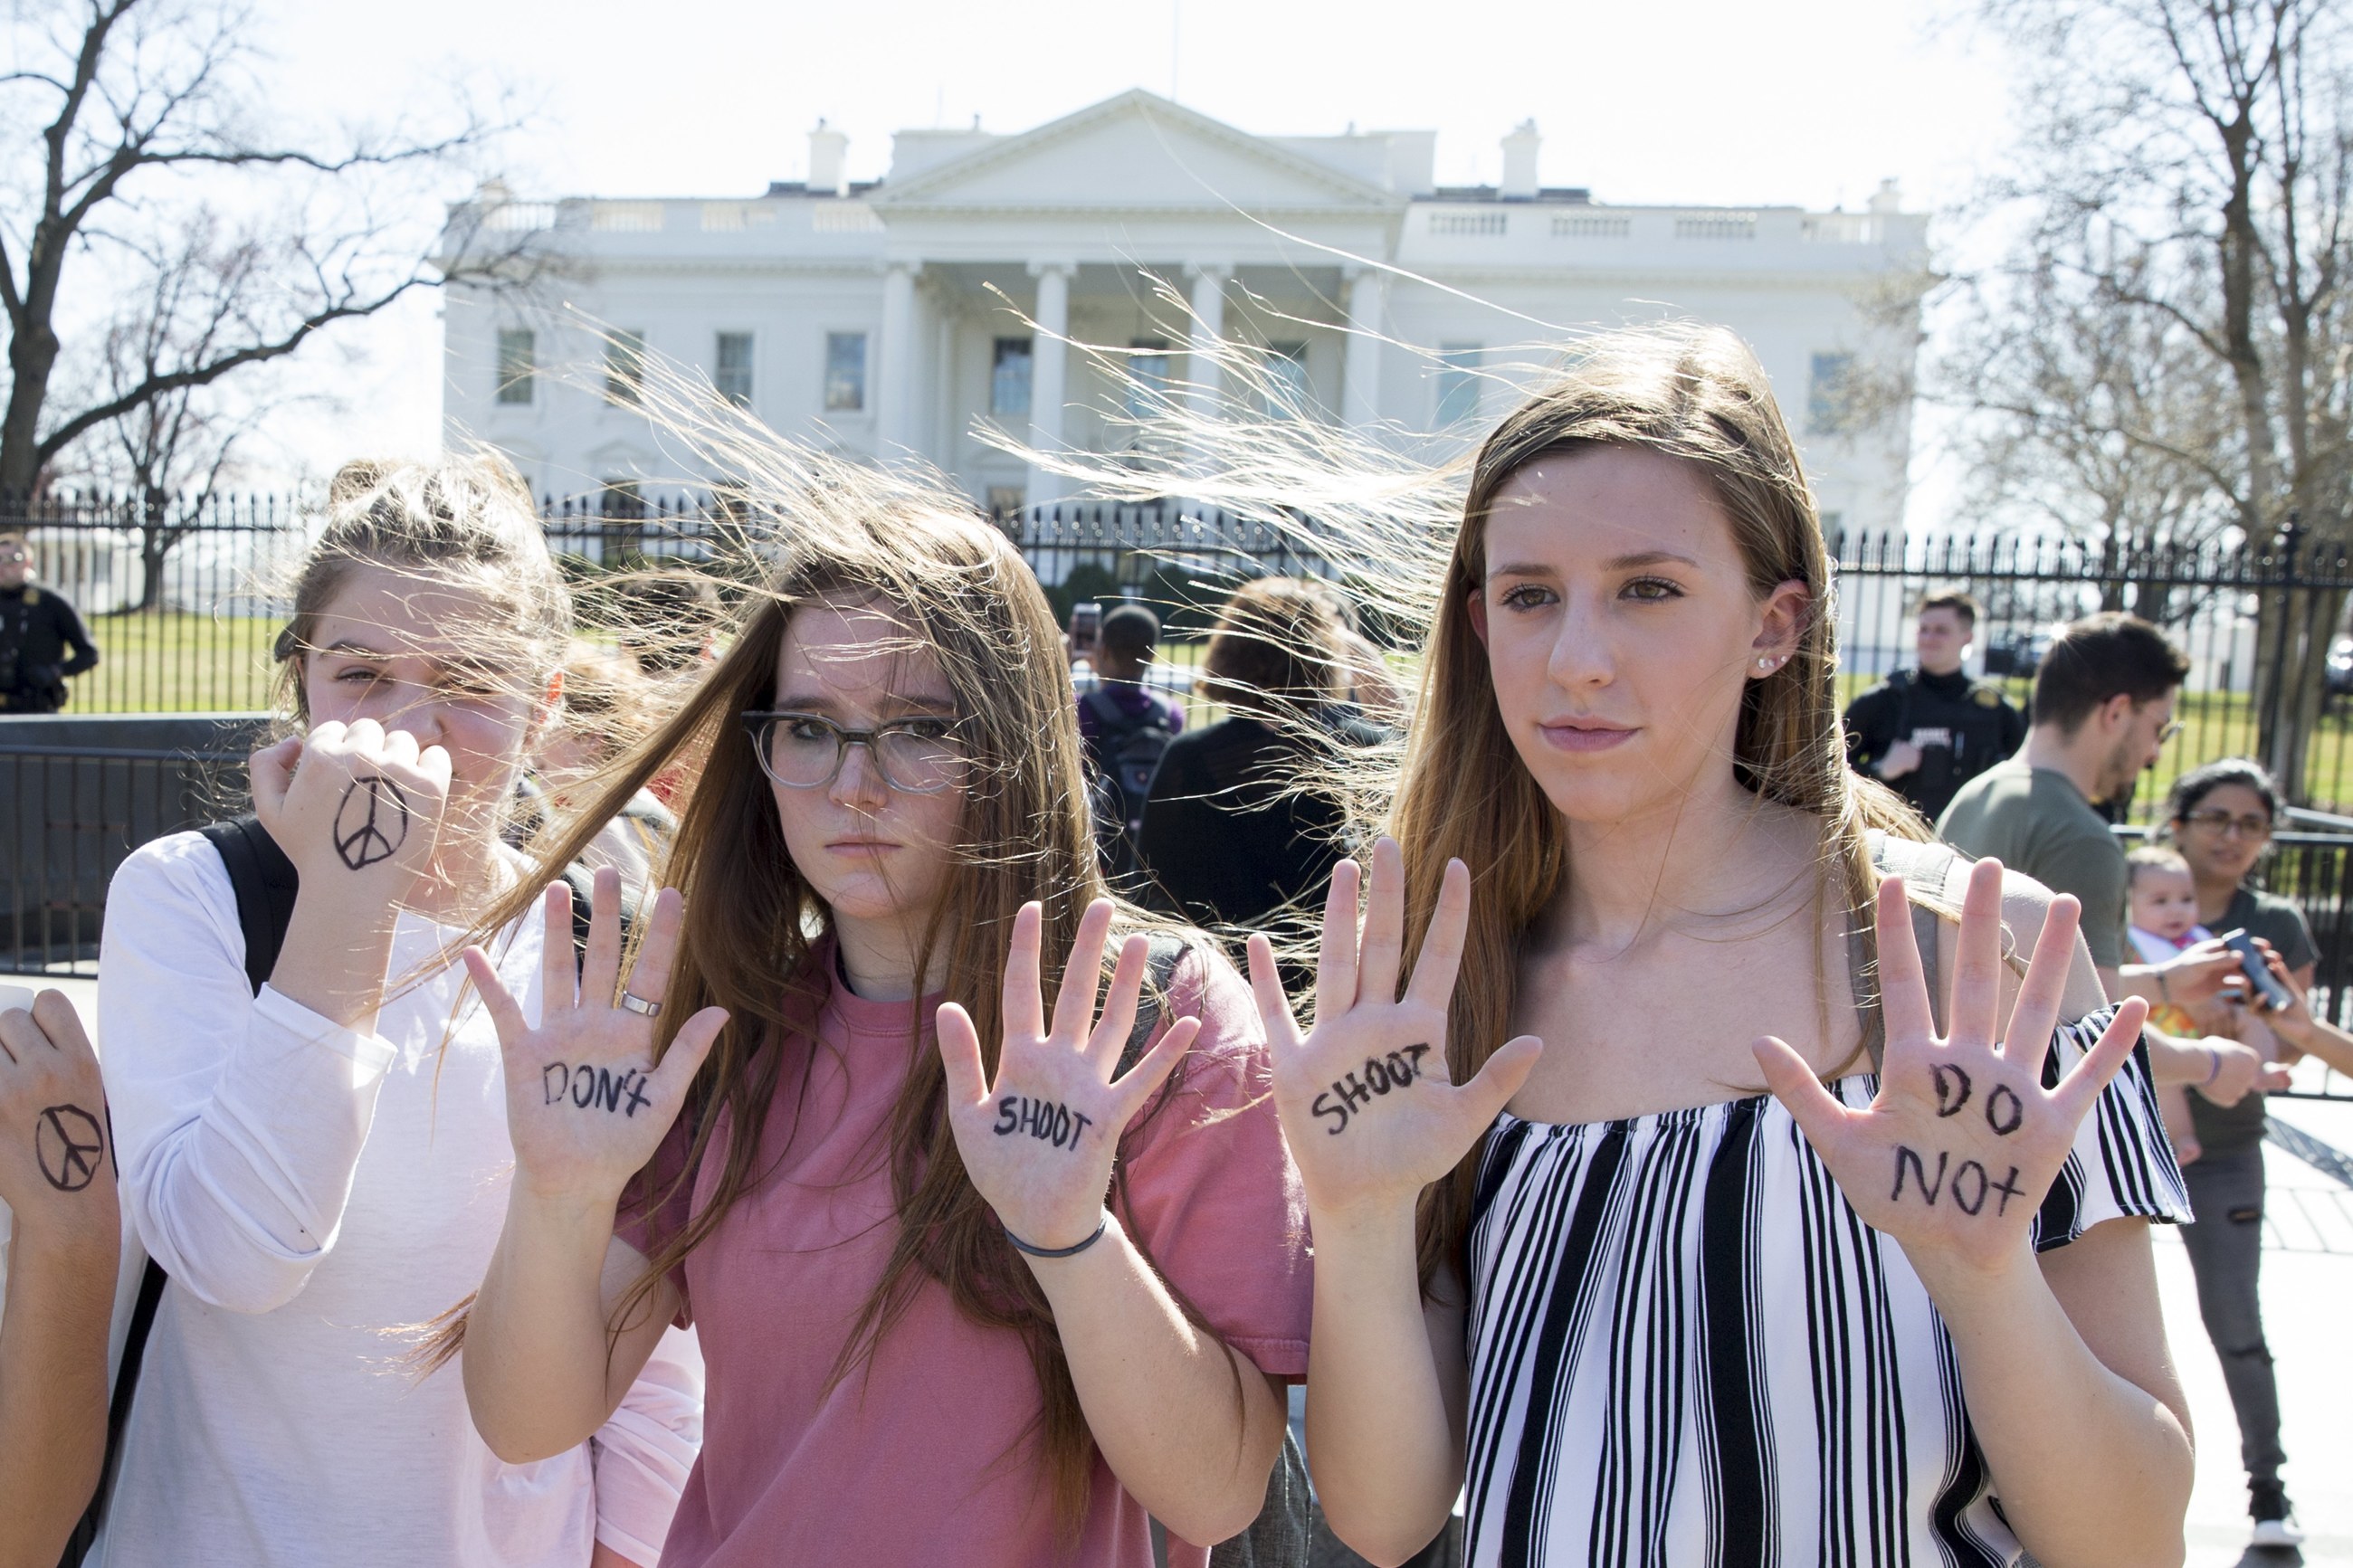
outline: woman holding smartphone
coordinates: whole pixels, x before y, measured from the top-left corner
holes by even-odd
[[[2179,1563],[2191,1447],[2160,1319],[2146,1226],[2188,1215],[2136,1046],[2144,1003],[2105,1007],[2067,899],[1922,844],[1899,801],[1846,771],[1836,720],[1831,570],[1812,498],[1760,366],[1729,333],[1685,330],[1583,341],[1562,381],[1525,402],[1484,442],[1439,589],[1416,722],[1359,926],[1357,868],[1335,874],[1309,1028],[1293,1023],[1264,939],[1252,939],[1251,976],[1275,1047],[1277,1106],[1304,1182],[1318,1257],[1307,1415],[1309,1461],[1333,1529],[1375,1563],[1399,1563],[1431,1539],[1466,1484],[1470,1562],[1824,1563]]]

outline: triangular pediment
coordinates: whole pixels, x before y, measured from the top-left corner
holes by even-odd
[[[1018,136],[1007,137],[882,187],[872,200],[881,211],[1201,211],[1374,213],[1401,206],[1402,198],[1362,179],[1136,89]]]

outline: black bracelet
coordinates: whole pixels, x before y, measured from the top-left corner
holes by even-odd
[[[1045,1258],[1060,1258],[1074,1256],[1086,1250],[1102,1238],[1107,1228],[1110,1216],[1106,1206],[1094,1231],[1083,1240],[1072,1246],[1057,1248],[1043,1248],[1025,1242],[1007,1228],[1004,1233],[1008,1240],[1019,1251],[1030,1257]]]

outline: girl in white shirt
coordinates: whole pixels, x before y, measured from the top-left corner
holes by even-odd
[[[103,1048],[129,1221],[170,1279],[144,1356],[107,1522],[92,1561],[109,1563],[345,1563],[586,1568],[653,1563],[700,1440],[701,1369],[690,1342],[671,1342],[592,1442],[531,1466],[501,1464],[475,1435],[454,1368],[417,1377],[403,1331],[450,1309],[480,1280],[500,1230],[512,1164],[496,1036],[455,964],[451,941],[517,874],[497,835],[525,756],[557,700],[570,606],[522,481],[493,458],[418,466],[348,465],[334,479],[325,531],[298,574],[292,619],[277,644],[283,706],[302,731],[255,754],[251,773],[256,815],[295,867],[301,889],[269,984],[252,994],[232,882],[214,845],[193,832],[152,842],[127,860],[112,883],[100,969]],[[493,944],[499,969],[528,1009],[539,1007],[541,935],[524,921]]]

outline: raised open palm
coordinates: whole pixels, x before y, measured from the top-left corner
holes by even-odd
[[[1543,1049],[1535,1037],[1520,1037],[1500,1047],[1468,1084],[1453,1085],[1446,1048],[1447,1015],[1463,949],[1471,894],[1468,870],[1451,860],[1410,982],[1398,994],[1404,933],[1402,858],[1393,839],[1377,841],[1361,935],[1357,919],[1360,872],[1354,860],[1341,860],[1335,871],[1324,913],[1313,1027],[1302,1037],[1278,978],[1271,945],[1262,934],[1249,939],[1252,988],[1272,1047],[1275,1100],[1287,1143],[1300,1169],[1312,1211],[1331,1214],[1364,1204],[1415,1200],[1422,1188],[1452,1169],[1525,1080]]]
[[[1929,1258],[1988,1269],[2013,1260],[2026,1246],[2033,1215],[2065,1160],[2084,1117],[2139,1039],[2147,1004],[2126,998],[2098,1041],[2051,1090],[2041,1085],[2073,955],[2080,906],[2070,895],[2053,900],[2006,1026],[2000,1027],[2002,867],[1989,858],[1974,865],[1965,900],[1947,1035],[1937,1036],[1902,879],[1890,876],[1879,889],[1876,919],[1886,1044],[1877,1094],[1866,1108],[1850,1108],[1837,1100],[1787,1043],[1767,1036],[1754,1046],[1768,1082],[1864,1221],[1896,1238],[1917,1266]]]
[[[678,942],[683,899],[669,888],[655,899],[627,993],[620,993],[619,877],[608,868],[595,874],[589,936],[584,959],[575,953],[571,888],[561,882],[550,886],[543,900],[543,1003],[540,1023],[532,1026],[480,948],[468,948],[464,960],[496,1027],[504,1062],[510,1132],[517,1161],[516,1180],[543,1196],[616,1201],[630,1178],[648,1163],[675,1120],[690,1084],[727,1018],[724,1008],[707,1007],[681,1024],[659,1065],[654,1059],[655,1018],[616,1003],[617,993],[658,1007],[666,994]]]
[[[1111,901],[1097,899],[1082,915],[1049,1027],[1041,996],[1041,910],[1035,902],[1024,905],[1017,919],[1004,973],[1002,1005],[1004,1034],[993,1085],[986,1074],[979,1035],[968,1013],[953,1002],[940,1006],[936,1023],[953,1133],[972,1184],[1010,1234],[1035,1248],[1061,1249],[1083,1244],[1099,1227],[1120,1135],[1198,1034],[1198,1018],[1176,1020],[1151,1051],[1120,1078],[1113,1078],[1136,1018],[1150,947],[1147,937],[1132,934],[1122,947],[1101,1018],[1094,1016],[1103,954],[1113,911]]]

